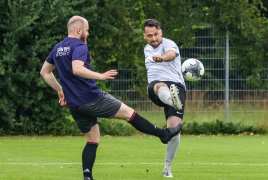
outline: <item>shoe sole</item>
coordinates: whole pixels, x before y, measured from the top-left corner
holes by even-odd
[[[182,110],[183,108],[183,106],[180,100],[179,95],[179,89],[175,86],[177,85],[173,84],[170,86],[170,93],[171,99],[173,103],[173,107],[177,110]]]

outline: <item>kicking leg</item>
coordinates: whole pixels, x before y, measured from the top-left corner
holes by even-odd
[[[114,118],[123,119],[127,121],[138,130],[147,134],[153,135],[159,137],[163,137],[164,135],[164,129],[161,129],[150,123],[149,121],[142,117],[138,114],[134,110],[123,103],[122,104],[119,110],[114,117]]]
[[[183,105],[179,97],[179,90],[174,83],[170,86],[170,90],[166,83],[161,82],[154,85],[154,91],[155,93],[163,103],[173,107],[177,110],[181,110],[183,107]]]
[[[155,93],[163,103],[168,105],[171,106],[173,105],[172,102],[170,94],[170,92],[169,88],[165,83],[161,82],[154,85],[154,91]]]
[[[131,108],[122,103],[122,104],[119,110],[114,117],[114,118],[123,119],[127,121],[138,130],[144,133],[152,135],[159,137],[161,141],[165,144],[173,137],[179,133],[182,127],[182,123],[177,124],[176,126],[164,129],[161,129],[154,125],[144,118],[142,117],[138,114]]]

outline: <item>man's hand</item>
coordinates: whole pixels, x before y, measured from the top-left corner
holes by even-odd
[[[155,62],[159,62],[164,61],[165,58],[163,56],[159,55],[155,55],[154,54],[153,59]]]
[[[63,91],[62,90],[58,92],[59,100],[59,104],[62,106],[66,105],[67,103],[65,99]]]
[[[118,74],[117,70],[110,70],[106,72],[100,75],[102,75],[102,80],[113,79],[116,77],[112,77]]]

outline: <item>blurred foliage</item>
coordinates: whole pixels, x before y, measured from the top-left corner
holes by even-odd
[[[208,135],[227,134],[247,134],[251,133],[258,134],[266,134],[268,131],[263,127],[259,127],[251,125],[244,125],[240,123],[232,123],[234,122],[225,123],[222,121],[215,120],[217,121],[215,122],[204,122],[201,124],[196,122],[186,123],[185,124],[183,128],[181,133],[184,134],[204,134]]]
[[[125,122],[121,120],[113,120],[102,118],[100,118],[100,122],[101,121],[99,125],[100,133],[102,135],[113,135],[120,136],[133,135],[137,133],[137,130],[132,126],[126,122]]]
[[[266,18],[261,15],[261,11],[265,10],[261,1],[253,0],[249,3],[245,0],[238,1],[218,0],[192,0],[187,2],[183,0],[170,0],[162,1],[148,0],[144,1],[130,0],[69,0],[65,1],[55,0],[38,0],[34,1],[24,0],[0,0],[0,131],[5,134],[56,134],[61,135],[67,132],[72,134],[72,130],[62,132],[68,122],[72,128],[72,122],[66,118],[67,108],[59,107],[57,94],[47,85],[39,74],[42,65],[55,44],[63,40],[67,35],[66,23],[74,15],[80,15],[87,19],[90,27],[88,41],[89,50],[93,58],[92,65],[94,71],[103,72],[111,68],[131,67],[137,69],[136,78],[140,80],[140,84],[135,87],[145,94],[145,82],[146,72],[144,61],[143,49],[146,44],[143,38],[143,30],[142,26],[145,19],[154,18],[161,22],[164,37],[169,38],[180,44],[180,48],[191,48],[195,42],[195,34],[198,29],[203,29],[212,21],[219,32],[225,33],[227,27],[230,32],[230,42],[238,42],[238,66],[247,72],[252,80],[259,79],[258,75],[263,67],[259,60],[267,59],[268,28]],[[97,81],[98,86],[103,90],[110,91],[106,88],[105,81]],[[203,26],[199,22],[204,22]]]

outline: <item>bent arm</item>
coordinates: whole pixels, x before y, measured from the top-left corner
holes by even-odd
[[[113,75],[114,76],[117,75],[117,71],[116,70],[112,70],[108,71],[105,73],[101,74],[90,70],[85,67],[84,66],[84,62],[79,60],[73,60],[72,63],[73,74],[77,76],[84,77],[82,78],[89,79],[103,80],[110,79],[114,79]]]
[[[56,79],[53,73],[52,72],[56,67],[56,66],[45,61],[45,63],[44,63],[42,68],[40,72],[41,75],[48,85],[52,87],[52,88],[58,92],[61,92],[62,91],[62,87],[61,86]]]
[[[176,57],[176,52],[172,50],[170,50],[166,51],[166,53],[161,57],[163,57],[163,61],[168,62],[173,61]]]
[[[163,61],[168,62],[173,61],[176,57],[176,52],[172,50],[168,50],[163,56],[159,55],[155,55],[154,54],[153,59],[155,62],[159,62]]]

